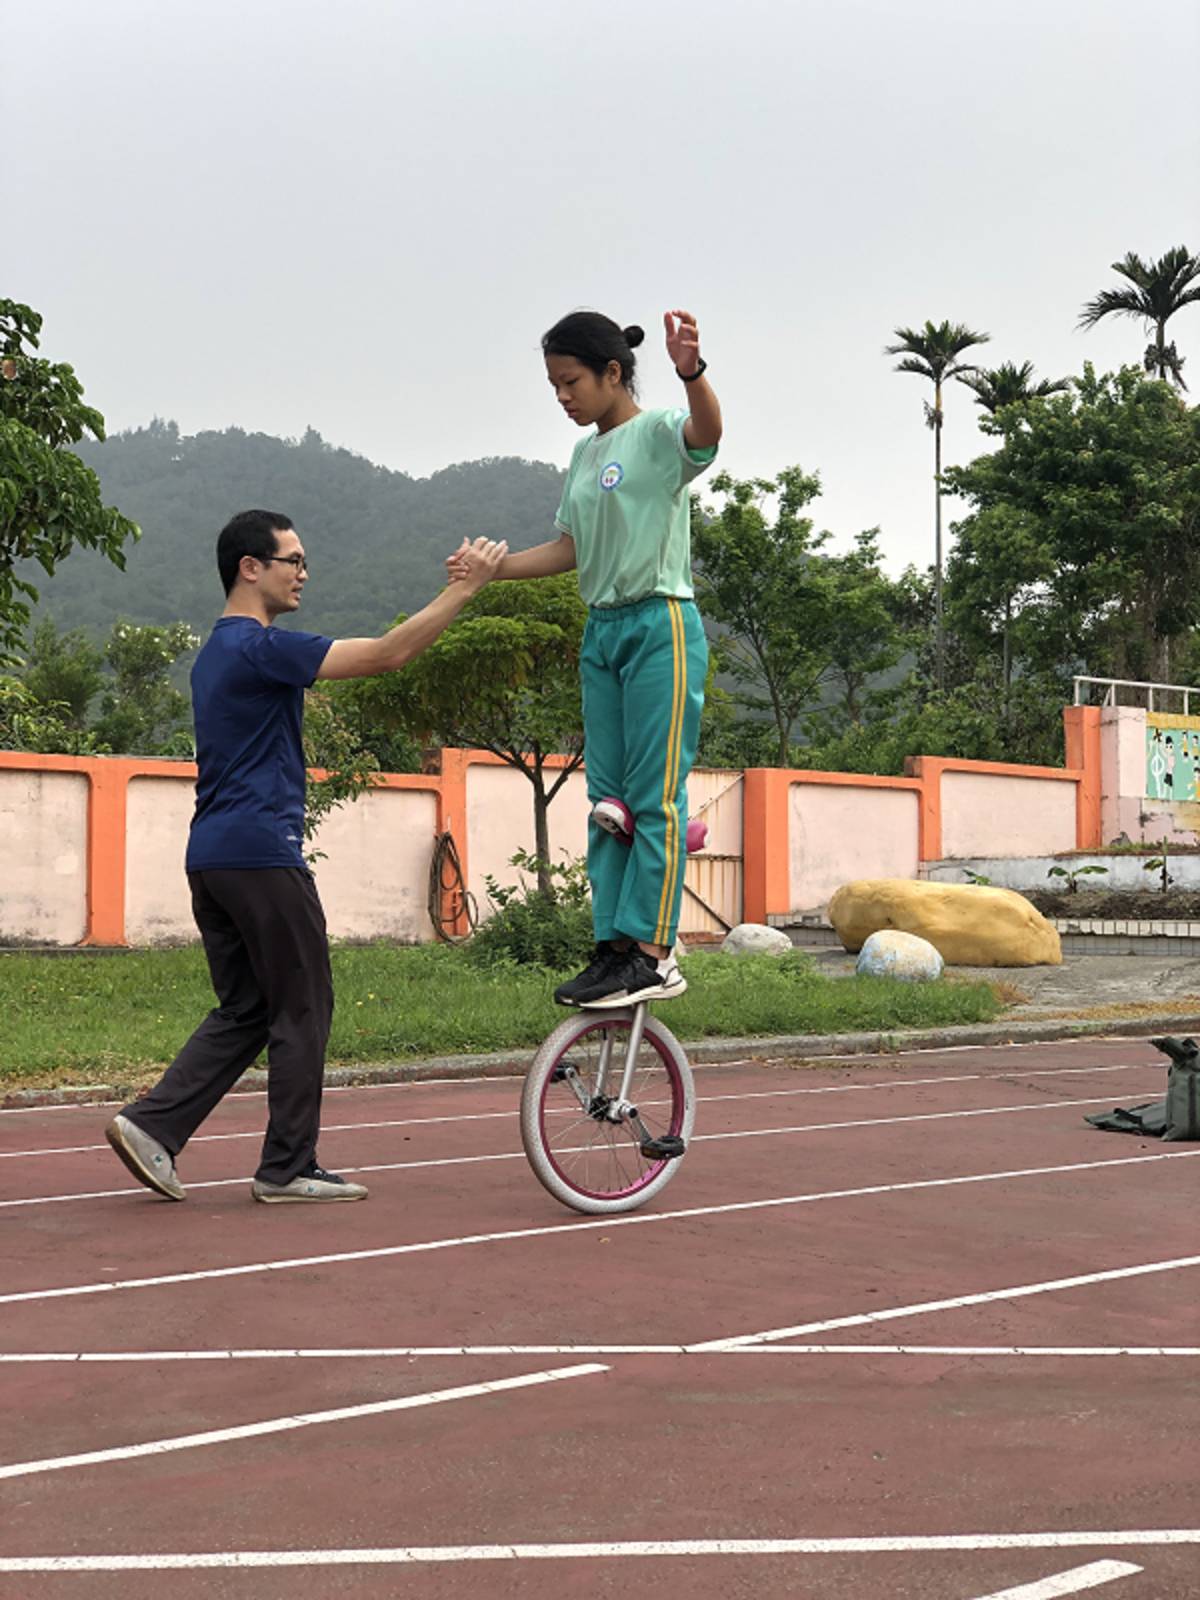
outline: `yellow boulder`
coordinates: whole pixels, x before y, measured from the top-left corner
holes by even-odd
[[[1061,965],[1061,941],[1056,928],[1021,895],[1007,889],[900,879],[857,880],[838,888],[829,905],[829,919],[847,951],[857,952],[872,933],[889,928],[916,935],[933,944],[948,965],[993,966]]]

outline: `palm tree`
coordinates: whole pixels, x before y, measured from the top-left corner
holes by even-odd
[[[1004,363],[995,369],[985,369],[963,374],[959,380],[976,394],[976,403],[994,415],[1001,407],[1065,391],[1070,386],[1067,380],[1043,380],[1033,383],[1034,366],[1026,360],[1019,368],[1013,363]]]
[[[1186,390],[1187,386],[1182,377],[1184,358],[1179,356],[1174,345],[1165,343],[1166,322],[1184,306],[1200,300],[1200,285],[1189,287],[1200,275],[1200,257],[1190,254],[1186,247],[1181,246],[1170,250],[1157,261],[1144,262],[1132,251],[1122,260],[1112,264],[1112,269],[1128,280],[1131,287],[1103,291],[1083,308],[1079,326],[1089,329],[1110,313],[1137,317],[1154,330],[1154,341],[1148,345],[1143,358],[1145,370],[1165,379],[1169,376],[1180,389]]]
[[[950,379],[979,371],[976,367],[958,359],[967,349],[988,341],[991,335],[971,331],[963,325],[945,321],[938,326],[929,321],[918,331],[902,327],[894,330],[898,343],[884,347],[887,355],[904,355],[895,370],[925,377],[934,384],[935,400],[933,406],[925,403],[926,423],[935,433],[935,593],[936,675],[938,689],[944,688],[945,660],[942,581],[943,573],[941,497],[942,493],[941,463],[942,401],[943,385]]]

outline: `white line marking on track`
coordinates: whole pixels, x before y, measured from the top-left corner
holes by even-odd
[[[20,1478],[64,1469],[101,1464],[241,1440],[317,1425],[368,1417],[530,1387],[608,1371],[606,1365],[585,1364],[377,1402],[281,1417],[251,1424],[162,1439],[140,1444],[0,1466],[0,1479]]]
[[[885,1184],[688,1208],[672,1211],[624,1214],[571,1222],[422,1241],[362,1250],[258,1262],[141,1278],[88,1283],[0,1294],[0,1305],[135,1289],[167,1286],[324,1265],[346,1264],[493,1243],[510,1242],[601,1229],[643,1225],[793,1206],[830,1200],[859,1198],[1019,1179],[1036,1176],[1053,1176],[1196,1158],[1200,1151],[1171,1151],[1142,1156]]]
[[[448,1157],[404,1162],[350,1166],[339,1163],[338,1169],[342,1174],[412,1170],[469,1164],[511,1161],[525,1159],[522,1151],[459,1157]],[[143,1186],[137,1184],[116,1189],[0,1200],[0,1208],[24,1207],[109,1198],[126,1199],[147,1194]],[[188,1192],[238,1186],[248,1186],[251,1180],[248,1174],[237,1177],[215,1180],[191,1181],[186,1185]]]
[[[374,1359],[432,1357],[475,1357],[569,1355],[604,1355],[689,1354],[685,1345],[484,1345],[286,1349],[234,1349],[182,1351],[13,1353],[0,1355],[0,1364],[201,1361],[310,1359]],[[760,1351],[774,1353],[776,1346],[763,1346]]]
[[[1054,1600],[1105,1584],[1122,1577],[1134,1575],[1144,1569],[1131,1563],[1112,1561],[1099,1561],[1030,1583],[1023,1584],[983,1596],[979,1600]]]
[[[742,1347],[844,1328],[869,1325],[879,1322],[1048,1293],[1073,1288],[1200,1266],[1200,1255],[1109,1270],[938,1300],[895,1307],[697,1344],[688,1347],[695,1352]]]
[[[507,1073],[467,1077],[431,1078],[409,1078],[383,1083],[324,1084],[323,1096],[371,1091],[404,1089],[415,1091],[430,1088],[464,1087],[479,1084],[499,1084],[512,1082],[517,1075]],[[93,1113],[114,1106],[121,1107],[129,1102],[124,1099],[78,1101],[54,1104],[38,1104],[27,1106],[0,1107],[0,1117],[52,1113],[87,1112]],[[267,1091],[235,1088],[226,1097],[228,1103],[266,1099]],[[723,1066],[736,1063],[718,1063]],[[165,1071],[165,1061],[161,1066]]]
[[[1002,1115],[1111,1103],[1111,1096],[1107,1096],[1063,1101],[1045,1101],[1028,1104],[833,1122],[693,1135],[691,1143],[710,1142],[800,1134],[822,1131],[838,1131],[912,1123]],[[355,1174],[414,1170],[525,1159],[521,1151],[396,1162],[339,1166],[342,1173]],[[104,1198],[129,1198],[145,1194],[144,1187],[135,1183],[116,1189],[0,1200],[0,1209],[67,1203]],[[243,1185],[249,1182],[246,1176],[216,1180],[205,1180],[187,1184],[189,1191]],[[559,1150],[559,1154],[582,1153],[587,1146]]]
[[[1200,1347],[952,1346],[914,1345],[869,1345],[849,1344],[827,1345],[793,1345],[772,1343],[731,1347],[723,1352],[699,1352],[692,1348],[686,1353],[763,1354],[773,1353],[834,1356],[851,1355],[952,1356],[959,1357],[1031,1357],[1084,1358],[1114,1356],[1128,1357],[1200,1357]]]
[[[953,1046],[924,1046],[885,1055],[879,1053],[848,1057],[805,1057],[807,1066],[819,1066],[827,1060],[846,1067],[853,1065],[866,1068],[883,1065],[893,1070],[898,1059],[934,1054],[953,1055],[1002,1050],[1016,1052],[1045,1047],[1047,1040],[1009,1041],[1002,1044],[973,1043]],[[490,1084],[510,1082],[517,1074],[505,1073],[466,1078],[462,1077],[407,1079],[387,1083],[329,1084],[323,1090],[325,1096],[383,1090],[473,1087],[481,1083]],[[92,1112],[109,1106],[125,1104],[121,1099],[48,1105],[0,1107],[0,1117],[53,1113]],[[1119,1035],[1093,1034],[1050,1042],[1062,1049],[1116,1045],[1128,1046],[1128,1039]],[[734,1060],[693,1062],[693,1070],[708,1071],[747,1065],[759,1066],[772,1061],[769,1057],[748,1055]],[[234,1102],[266,1098],[266,1090],[234,1090],[228,1098]],[[770,1044],[770,1037],[760,1041],[764,1047]],[[1070,1069],[1047,1069],[1054,1073]],[[1078,1070],[1106,1070],[1102,1068],[1086,1068]],[[967,1075],[990,1077],[998,1074]],[[774,1058],[783,1061],[791,1058]]]
[[[141,1571],[236,1568],[267,1568],[582,1559],[609,1557],[658,1558],[662,1557],[878,1554],[1109,1547],[1168,1547],[1200,1544],[1200,1529],[1167,1529],[964,1535],[841,1538],[707,1539],[548,1544],[516,1543],[494,1545],[208,1552],[180,1554],[0,1557],[0,1572]]]
[[[274,1349],[269,1348],[151,1351],[16,1352],[0,1354],[0,1364],[148,1363],[310,1359],[317,1360],[365,1360],[463,1357],[624,1356],[662,1355],[694,1357],[736,1355],[874,1356],[879,1355],[1000,1358],[1038,1356],[1061,1358],[1120,1356],[1125,1357],[1200,1357],[1200,1347],[948,1346],[921,1345],[797,1344],[743,1344],[709,1351],[681,1344],[613,1344],[412,1346]]]
[[[786,1098],[802,1095],[840,1094],[977,1081],[1000,1082],[1006,1075],[1026,1078],[1120,1072],[1153,1072],[1161,1078],[1161,1071],[1154,1062],[1075,1068],[1038,1069],[1030,1072],[1006,1074],[982,1073],[889,1081],[880,1083],[827,1085],[781,1090],[750,1091],[732,1094],[703,1095],[703,1105],[732,1101]],[[435,1116],[323,1125],[321,1134],[437,1124],[450,1124],[512,1119],[515,1113],[511,1108],[503,1111]],[[75,1146],[34,1148],[0,1153],[0,1160],[108,1151],[109,1145],[102,1142]],[[188,1145],[249,1139],[262,1140],[260,1128],[247,1131],[194,1135]],[[52,1107],[57,1110],[78,1108]]]

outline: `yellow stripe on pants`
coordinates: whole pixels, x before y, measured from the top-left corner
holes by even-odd
[[[673,655],[673,697],[664,774],[663,808],[667,821],[665,844],[666,864],[655,943],[661,945],[665,944],[669,930],[678,872],[679,841],[680,837],[678,807],[673,797],[678,781],[684,707],[686,698],[686,658],[683,620],[678,602],[668,598],[667,607],[671,624]]]

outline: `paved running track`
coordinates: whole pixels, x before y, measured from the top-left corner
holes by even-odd
[[[256,1207],[247,1193],[265,1108],[258,1093],[229,1098],[180,1162],[190,1199],[173,1206],[134,1186],[101,1139],[107,1107],[0,1112],[0,1597],[4,1600],[294,1599],[295,1595],[605,1597],[651,1582],[673,1595],[838,1600],[1042,1600],[1078,1592],[1127,1600],[1188,1600],[1200,1594],[1200,1513],[1195,1492],[1200,1415],[1200,1148],[1095,1133],[1082,1115],[1163,1092],[1162,1057],[1140,1041],[1088,1041],[795,1064],[753,1062],[697,1068],[697,1137],[674,1183],[646,1209],[623,1218],[582,1219],[544,1194],[519,1151],[516,1079],[329,1091],[321,1160],[372,1184],[364,1206]]]

